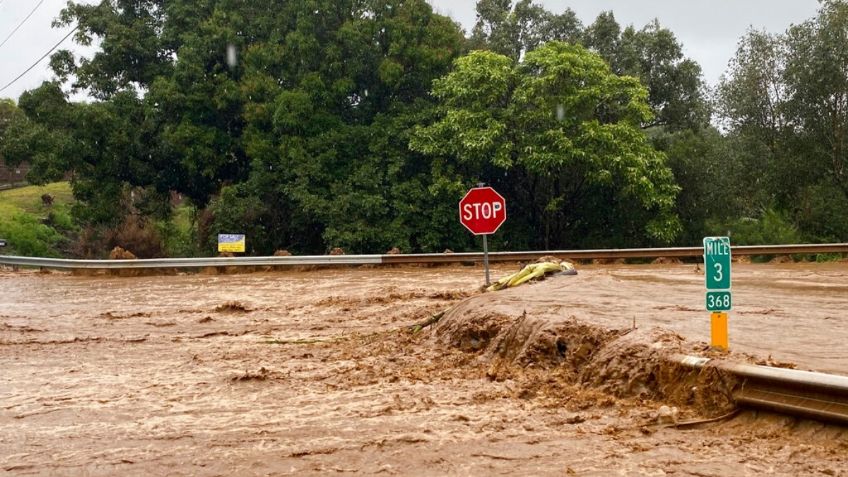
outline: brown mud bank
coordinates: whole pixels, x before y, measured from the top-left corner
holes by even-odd
[[[478,354],[478,360],[488,365],[487,377],[492,380],[502,380],[511,376],[515,370],[531,369],[552,371],[571,384],[600,391],[618,398],[636,398],[681,407],[687,414],[705,418],[725,417],[736,410],[733,394],[745,384],[732,375],[713,367],[697,369],[682,365],[675,357],[689,355],[792,368],[796,365],[743,353],[724,353],[713,350],[706,343],[690,341],[670,330],[655,326],[612,328],[589,323],[562,310],[546,313],[529,313],[519,296],[494,292],[469,298],[444,313],[433,329],[433,341],[438,344]],[[545,295],[546,291],[557,288],[557,281],[573,279],[560,276],[532,285],[534,295]],[[677,410],[672,421],[677,422]]]
[[[512,377],[515,372],[530,369],[541,372],[540,376],[543,380],[546,372],[552,372],[568,383],[596,390],[615,397],[648,400],[686,408],[688,414],[711,417],[727,414],[735,408],[730,390],[736,382],[712,369],[696,371],[668,360],[674,354],[694,354],[704,351],[704,345],[689,343],[676,333],[656,327],[646,328],[610,329],[582,322],[573,316],[562,316],[560,320],[547,316],[532,316],[525,311],[513,316],[489,310],[487,305],[498,298],[488,294],[466,300],[446,313],[433,330],[433,339],[437,344],[479,354],[479,359],[488,365],[487,378],[498,381]]]

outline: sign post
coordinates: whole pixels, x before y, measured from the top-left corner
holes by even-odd
[[[731,249],[729,237],[705,237],[703,241],[704,247],[705,281],[706,290],[705,299],[706,309],[711,312],[711,343],[714,348],[729,350],[728,321],[728,316],[726,312],[732,310],[731,275]]]
[[[489,265],[488,254],[487,235],[484,234],[482,237],[483,241],[484,257],[485,285],[490,286],[490,276]]]
[[[506,219],[506,205],[503,197],[490,187],[477,187],[469,190],[459,203],[459,214],[460,222],[471,232],[476,235],[483,235],[485,281],[487,287],[490,282],[487,235],[494,234]]]

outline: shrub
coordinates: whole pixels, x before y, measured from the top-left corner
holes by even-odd
[[[269,241],[269,235],[263,221],[265,206],[257,197],[249,192],[244,184],[222,188],[220,195],[212,200],[209,207],[201,215],[198,225],[202,252],[217,250],[217,234],[226,233],[247,234],[247,254],[265,253],[269,254],[274,250]]]
[[[75,224],[71,215],[66,207],[62,206],[57,206],[49,211],[45,220],[45,224],[50,226],[60,232],[65,233],[77,231],[77,227]]]
[[[58,248],[64,239],[62,235],[49,226],[42,223],[36,218],[24,213],[13,214],[10,220],[0,221],[0,236],[8,241],[7,249],[3,253],[25,256],[44,257],[59,257]]]
[[[803,239],[797,228],[785,215],[772,209],[767,209],[760,218],[743,218],[734,220],[728,223],[718,223],[714,222],[708,223],[708,230],[715,235],[730,235],[733,245],[755,245],[788,244],[800,243]]]
[[[800,195],[795,215],[800,228],[808,239],[813,242],[842,242],[848,240],[848,199],[842,191],[835,186],[827,185],[819,185],[806,188]]]
[[[177,223],[174,219],[157,222],[157,228],[163,239],[164,249],[168,257],[192,257],[197,256],[196,235],[190,223],[187,225]]]
[[[71,255],[77,258],[92,259],[103,258],[106,247],[103,235],[102,230],[92,226],[87,226],[80,231],[76,239],[71,246],[70,251]]]

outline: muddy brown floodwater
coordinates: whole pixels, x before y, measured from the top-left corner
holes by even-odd
[[[674,427],[670,423],[710,418],[728,410],[705,389],[715,385],[701,375],[691,382],[650,362],[661,348],[698,352],[709,338],[708,314],[703,309],[703,278],[692,265],[578,266],[580,273],[496,293],[480,294],[481,269],[472,267],[350,269],[222,275],[187,275],[128,278],[0,270],[0,473],[12,475],[298,475],[370,474],[389,475],[848,475],[848,433],[845,428],[747,410],[721,421]],[[848,263],[827,264],[733,265],[734,297],[730,337],[737,358],[848,375]],[[451,309],[437,325],[412,334],[405,326]],[[494,277],[514,270],[515,265],[497,265]]]

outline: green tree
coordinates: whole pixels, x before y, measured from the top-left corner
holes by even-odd
[[[808,172],[804,178],[806,183],[823,183],[834,186],[848,199],[848,73],[848,3],[837,0],[823,2],[817,17],[789,29],[786,38],[786,64],[783,76],[788,96],[785,103],[786,116],[791,117],[794,136],[791,149],[793,156],[802,156],[806,159],[805,168]],[[793,175],[798,182],[798,170],[794,168]]]
[[[780,36],[751,30],[740,40],[738,50],[718,88],[717,97],[718,111],[732,141],[739,145],[737,158],[743,165],[740,171],[743,180],[749,184],[748,202],[740,212],[744,215],[753,216],[770,207],[777,201],[787,204],[791,188],[782,188],[780,176],[792,167],[787,168],[786,139],[789,135],[789,118],[785,115],[786,89],[782,78],[785,65],[785,57],[783,53],[783,41]]]
[[[583,44],[604,58],[614,69],[618,68],[619,47],[621,32],[621,28],[612,11],[606,11],[600,13],[593,23],[587,26],[583,34]]]
[[[0,99],[0,162],[7,162],[11,164],[18,164],[22,160],[20,146],[21,137],[28,125],[26,116],[17,106],[13,100],[9,99]],[[4,158],[10,156],[8,160]]]
[[[584,32],[584,44],[607,60],[616,74],[638,77],[649,90],[649,102],[654,112],[652,119],[641,126],[646,128],[659,126],[670,131],[697,129],[708,124],[710,114],[700,67],[695,61],[684,56],[682,46],[671,31],[662,27],[656,19],[638,31],[630,25],[622,31],[612,12],[603,12]]]
[[[262,254],[284,247],[296,252],[322,252],[337,245],[351,252],[376,252],[396,246],[406,251],[433,250],[450,243],[451,231],[430,225],[434,217],[442,217],[446,203],[430,190],[429,164],[407,148],[410,127],[433,106],[427,97],[432,79],[446,73],[464,43],[459,30],[448,18],[433,14],[431,7],[423,1],[401,2],[374,1],[354,4],[358,8],[345,15],[319,15],[324,24],[312,24],[316,17],[311,6],[298,13],[295,29],[280,47],[264,43],[245,50],[240,83],[245,96],[243,145],[251,165],[248,179],[229,196],[237,204],[258,198],[251,213],[241,214],[244,231],[258,222],[276,231],[253,243]],[[225,213],[226,201],[216,200],[214,212],[232,223],[232,214]],[[290,57],[307,57],[304,63],[281,62],[278,69],[268,65]],[[216,220],[211,230],[225,226]],[[327,25],[328,18],[338,22]]]
[[[741,41],[736,55],[718,90],[719,111],[730,139],[739,144],[738,159],[742,162],[743,178],[749,185],[747,215],[759,219],[767,212],[790,218],[803,234],[814,240],[846,240],[848,215],[843,206],[848,197],[848,177],[845,144],[848,139],[848,78],[844,75],[848,67],[848,33],[848,3],[840,0],[824,1],[816,17],[791,28],[784,34],[772,35],[751,30]]]
[[[452,179],[456,182],[489,182],[504,190],[512,200],[509,234],[521,235],[516,231],[543,228],[544,232],[528,239],[532,245],[549,247],[651,240],[670,241],[679,233],[679,221],[672,211],[677,190],[663,155],[654,150],[638,126],[651,118],[646,91],[635,78],[616,76],[602,59],[581,47],[552,41],[528,54],[522,64],[515,64],[507,57],[489,52],[474,52],[456,61],[454,71],[435,82],[433,93],[442,101],[438,121],[417,131],[410,146],[431,156],[455,158],[459,169]],[[602,227],[617,223],[624,224],[611,231]]]
[[[614,73],[639,78],[649,91],[648,101],[654,112],[650,121],[641,126],[645,128],[660,127],[671,132],[707,126],[711,114],[706,97],[706,89],[701,76],[701,67],[694,61],[684,56],[682,46],[671,31],[661,26],[657,19],[638,30],[631,25],[623,29],[611,11],[603,12],[585,30],[573,10],[568,9],[557,15],[528,0],[520,0],[515,4],[510,0],[479,0],[477,4],[477,19],[469,42],[471,49],[486,49],[519,61],[527,53],[550,41],[562,41],[581,44],[597,53],[610,64]]]
[[[9,99],[0,99],[0,135],[2,135],[12,122],[22,117],[22,113],[13,100]]]

